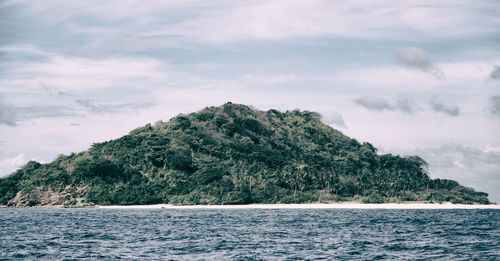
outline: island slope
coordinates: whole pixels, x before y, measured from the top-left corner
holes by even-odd
[[[218,107],[208,107],[198,112],[174,117],[169,121],[141,127],[118,139],[95,144],[86,151],[69,155],[61,155],[48,165],[31,161],[17,171],[6,177],[0,179],[0,205],[17,206],[61,205],[66,206],[150,204],[164,203],[185,205],[198,204],[302,203],[346,201],[356,200],[365,203],[400,202],[415,201],[490,204],[486,194],[460,185],[454,180],[432,179],[428,175],[426,162],[417,156],[404,157],[388,154],[380,156],[370,143],[361,143],[322,123],[318,113],[298,110],[282,112],[276,110],[262,111],[243,105],[228,103]]]

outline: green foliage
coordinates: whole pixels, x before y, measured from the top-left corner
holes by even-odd
[[[20,187],[21,179],[23,174],[23,170],[18,170],[18,171],[11,175],[7,178],[4,178],[0,179],[0,205],[6,205],[10,199],[14,198],[19,190],[20,190],[19,185]]]
[[[400,201],[420,201],[474,203],[488,203],[487,194],[463,187],[454,181],[428,178],[426,161],[416,156],[404,157],[389,155],[378,155],[376,149],[369,143],[361,143],[322,123],[318,113],[298,110],[283,112],[272,110],[266,112],[253,109],[247,106],[227,103],[219,107],[208,107],[196,113],[174,117],[168,122],[159,122],[136,129],[118,139],[95,144],[87,151],[67,156],[62,155],[48,165],[31,162],[10,176],[0,179],[0,204],[5,204],[19,192],[30,193],[34,187],[89,186],[85,201],[100,204],[148,204],[157,203],[192,204],[296,203],[359,200],[366,203],[376,203]]]

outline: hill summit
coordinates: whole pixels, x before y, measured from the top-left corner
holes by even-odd
[[[86,151],[57,157],[53,162],[46,164],[31,161],[17,171],[6,177],[0,179],[0,205],[21,206],[61,205],[65,206],[149,204],[161,203],[182,204],[228,204],[328,202],[353,200],[369,203],[412,201],[490,204],[485,193],[461,186],[455,181],[429,178],[426,161],[417,156],[402,157],[389,154],[379,155],[371,143],[361,143],[322,123],[320,113],[298,110],[282,112],[276,110],[260,111],[244,105],[233,104],[229,102],[219,107],[209,107],[187,115],[179,115],[166,122],[159,122],[133,130],[129,134],[117,139],[95,144]]]

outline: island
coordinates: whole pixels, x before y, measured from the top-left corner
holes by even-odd
[[[363,203],[394,203],[409,202],[430,203],[491,204],[486,194],[464,186],[453,180],[430,178],[425,160],[417,156],[380,155],[374,146],[367,142],[360,142],[323,123],[318,112],[295,110],[283,112],[276,110],[261,111],[248,106],[229,102],[221,106],[205,108],[195,113],[181,114],[165,122],[161,121],[132,130],[129,134],[117,139],[94,144],[86,151],[59,156],[51,162],[46,164],[30,161],[17,171],[0,179],[0,205],[11,207],[60,206],[69,207],[85,207],[99,205],[144,205],[151,204],[196,205],[290,204],[346,202],[353,201]]]

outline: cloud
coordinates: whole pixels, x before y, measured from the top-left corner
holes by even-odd
[[[119,87],[121,92],[126,88],[138,89],[151,86],[152,87],[167,83],[166,80],[173,73],[164,62],[155,59],[131,57],[95,58],[86,58],[56,54],[52,54],[41,60],[21,59],[21,61],[3,63],[0,59],[0,68],[5,68],[0,76],[0,85],[4,94],[8,92],[15,93],[26,91],[28,95],[34,93],[33,87],[36,87],[37,91],[43,90],[47,94],[54,96],[63,96],[69,93],[74,94],[87,94],[92,91],[101,91],[105,88],[115,88]]]
[[[31,160],[36,161],[42,163],[46,163],[42,160],[41,160],[34,158],[30,158],[32,159],[26,158],[26,157],[25,153],[19,153],[18,155],[13,157],[1,159],[0,162],[0,177],[8,175],[12,173],[23,166],[24,165],[29,161]]]
[[[73,37],[71,43],[64,43],[75,47],[66,49],[77,53],[83,48],[92,53],[91,46],[107,49],[128,49],[147,50],[148,47],[159,48],[170,38],[182,35],[186,42],[209,42],[224,43],[248,40],[272,40],[293,39],[309,37],[332,37],[372,39],[413,39],[417,37],[437,38],[466,35],[470,37],[495,32],[500,23],[493,14],[499,11],[499,6],[484,0],[472,3],[465,1],[422,4],[418,1],[403,1],[385,0],[373,2],[361,1],[342,1],[311,0],[306,3],[299,0],[275,1],[256,0],[251,2],[222,0],[214,2],[200,1],[152,1],[144,2],[111,0],[105,2],[92,0],[73,2],[58,0],[48,0],[43,2],[23,1],[9,1],[2,3],[9,12],[4,15],[6,22],[4,35],[14,36],[3,41],[23,40],[27,38],[41,42],[47,42],[41,35],[50,32],[54,42],[61,43],[67,31]],[[121,48],[114,48],[118,43]]]
[[[286,1],[254,1],[250,4],[226,4],[220,5],[215,8],[206,8],[206,11],[172,26],[167,33],[183,33],[201,41],[216,42],[230,42],[255,39],[274,40],[303,37],[334,36],[370,39],[390,38],[395,39],[408,38],[412,39],[417,35],[428,37],[438,37],[458,35],[466,33],[473,35],[495,30],[483,27],[489,25],[499,25],[498,20],[481,12],[485,6],[498,10],[497,6],[481,2],[462,9],[473,10],[468,13],[460,8],[456,8],[449,4],[427,4],[423,5],[417,1],[379,1],[375,2],[345,1],[341,4],[335,1],[312,0],[305,3],[299,0],[290,0]],[[466,2],[461,4],[468,6]]]
[[[40,81],[38,81],[42,89],[48,94],[52,96],[65,95],[66,95],[66,93],[62,91],[57,91],[53,89],[46,86],[43,82],[39,80]]]
[[[490,102],[491,104],[490,109],[490,113],[495,116],[500,118],[500,95],[496,95],[491,97],[490,98]]]
[[[80,99],[75,101],[70,100],[66,95],[51,91],[44,91],[50,96],[55,96],[60,97],[56,100],[52,99],[44,100],[43,97],[39,97],[38,101],[31,101],[39,104],[28,106],[21,105],[17,106],[6,102],[2,99],[0,99],[0,125],[17,126],[19,122],[35,119],[50,118],[75,117],[84,117],[87,113],[94,114],[114,114],[125,113],[153,106],[157,103],[151,102],[129,102],[121,103],[102,101]],[[50,105],[57,102],[62,105]]]
[[[468,187],[472,187],[480,191],[484,191],[490,194],[490,200],[500,203],[500,192],[497,187],[500,187],[500,152],[492,150],[482,150],[457,144],[447,144],[434,148],[421,148],[408,153],[418,155],[429,163],[429,172],[433,178],[445,178],[457,180],[463,185]]]
[[[439,101],[436,99],[432,99],[430,102],[431,109],[436,112],[438,112],[446,114],[450,116],[458,116],[460,113],[460,108],[456,105],[449,105],[442,103],[444,102]]]
[[[483,165],[497,165],[500,169],[500,152],[493,150],[481,150],[457,144],[446,144],[436,148],[417,149],[416,151],[423,155],[427,155],[428,160],[432,162],[434,167],[443,167],[447,168],[457,166],[457,162],[462,166],[469,168],[475,168],[480,167]],[[500,177],[500,172],[498,174]]]
[[[396,108],[397,108],[404,113],[411,114],[415,113],[418,108],[418,107],[415,101],[412,97],[404,95],[400,95],[396,100]]]
[[[65,106],[28,106],[26,107],[15,107],[14,109],[17,115],[17,120],[20,121],[32,119],[37,118],[49,118],[64,117],[79,116],[83,116],[73,109],[73,108]]]
[[[0,53],[5,55],[19,57],[28,57],[32,58],[36,57],[38,58],[42,58],[46,57],[50,55],[51,54],[47,52],[36,46],[32,44],[19,44],[17,45],[8,45],[0,46]]]
[[[369,110],[374,111],[400,111],[407,114],[413,114],[420,110],[421,108],[411,96],[405,95],[398,95],[394,100],[394,102],[391,102],[385,98],[378,96],[363,96],[355,100],[355,103]],[[436,99],[438,98],[433,98],[430,102],[430,109],[435,112],[443,113],[452,116],[458,116],[460,113],[460,108],[455,105],[448,105]],[[492,98],[493,103],[495,103],[494,99]]]
[[[18,122],[23,121],[39,118],[53,118],[60,117],[83,116],[76,111],[72,107],[63,106],[51,106],[47,105],[27,106],[15,106],[11,104],[3,102],[3,100],[0,100],[0,125],[16,126]]]
[[[251,84],[273,85],[274,84],[284,84],[293,82],[297,80],[298,78],[296,75],[292,74],[282,74],[270,75],[252,74],[248,74],[243,77],[243,80]]]
[[[21,153],[16,156],[11,158],[7,158],[0,160],[0,176],[4,176],[9,174],[19,168],[27,162],[25,158],[25,153]]]
[[[405,47],[397,49],[396,56],[399,63],[406,66],[422,70],[427,70],[433,67],[430,56],[426,52],[421,49],[414,47]]]
[[[490,144],[489,144],[484,148],[483,152],[487,153],[490,152],[500,152],[500,145],[495,146]]]
[[[15,126],[16,124],[16,113],[14,109],[13,109],[11,105],[4,103],[4,102],[1,98],[0,100],[0,125],[4,124],[2,125]]]
[[[386,99],[382,97],[376,96],[363,96],[355,100],[355,103],[369,110],[377,111],[381,111],[386,110],[393,111],[398,110],[404,113],[411,114],[415,113],[418,107],[415,101],[412,97],[405,95],[399,95],[395,100],[394,105]]]
[[[163,64],[159,61],[151,59],[137,58],[119,58],[93,59],[55,55],[48,60],[42,62],[26,63],[14,69],[12,73],[19,76],[30,77],[34,75],[45,85],[49,85],[55,89],[92,89],[115,86],[125,84],[136,83],[139,81],[150,81],[156,79],[162,79],[166,76],[162,71]]]
[[[347,127],[341,114],[336,112],[321,112],[322,120],[324,123],[329,124],[335,125],[343,128],[347,128]]]
[[[355,100],[355,103],[369,110],[381,111],[386,110],[394,110],[394,107],[384,98],[377,96],[363,96]]]
[[[369,86],[370,89],[378,89],[383,90],[384,94],[399,93],[411,93],[412,95],[428,93],[433,94],[450,91],[449,87],[453,86],[454,94],[466,92],[473,93],[477,93],[477,87],[484,88],[486,87],[484,80],[490,77],[491,67],[488,60],[467,60],[444,62],[437,64],[447,78],[429,77],[429,74],[421,72],[421,70],[395,64],[391,65],[384,64],[370,65],[360,63],[356,66],[342,68],[331,72],[327,78],[338,85],[346,85],[352,90],[356,89],[361,90]],[[491,56],[498,56],[495,61],[500,61],[500,56],[494,52],[487,52]]]
[[[403,47],[396,50],[396,56],[398,63],[404,66],[414,69],[420,70],[428,73],[432,75],[437,78],[440,78],[444,76],[443,72],[434,66],[430,56],[423,50],[415,47]]]
[[[153,106],[155,97],[153,93],[164,87],[173,87],[177,85],[187,87],[195,83],[186,83],[194,78],[190,75],[168,70],[164,63],[154,59],[127,57],[129,58],[91,58],[71,57],[52,53],[47,55],[46,59],[3,64],[0,61],[0,67],[9,68],[0,74],[0,84],[3,94],[9,98],[9,104],[0,99],[0,125],[16,126],[20,122],[33,119],[71,117],[83,117],[88,114],[123,113]],[[20,51],[26,50],[35,52],[40,49],[23,47]],[[201,83],[203,78],[196,81]]]
[[[76,102],[80,105],[85,108],[91,113],[95,114],[118,113],[122,113],[130,111],[135,111],[140,109],[152,106],[156,104],[150,102],[136,103],[132,103],[112,104],[100,102],[89,100],[77,100]]]
[[[500,66],[494,66],[494,68],[490,74],[490,78],[498,80],[500,80]]]

